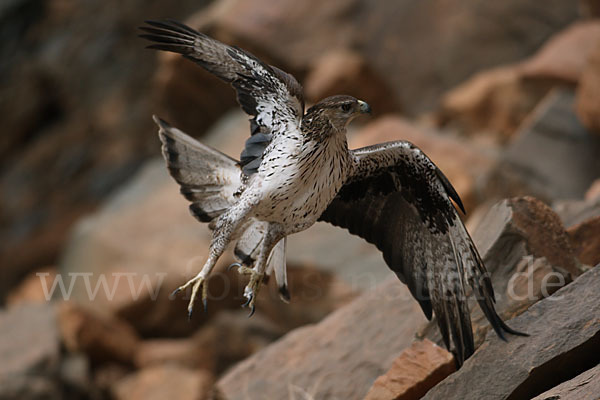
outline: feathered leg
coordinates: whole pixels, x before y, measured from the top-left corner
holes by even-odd
[[[245,202],[239,202],[217,218],[212,240],[209,249],[208,259],[199,273],[183,285],[176,289],[173,293],[174,295],[192,286],[192,292],[188,307],[188,318],[192,316],[194,302],[201,288],[202,291],[202,302],[206,311],[208,294],[207,287],[207,280],[218,260],[231,241],[235,239],[238,234],[241,227],[247,219],[249,214],[253,207]]]
[[[269,223],[267,230],[263,238],[260,251],[253,268],[249,268],[241,266],[237,267],[240,273],[250,275],[250,281],[246,286],[244,292],[247,302],[243,305],[249,307],[251,310],[249,317],[253,315],[255,311],[255,301],[259,291],[266,272],[270,255],[273,249],[280,240],[284,238],[285,234],[282,228],[279,224]]]

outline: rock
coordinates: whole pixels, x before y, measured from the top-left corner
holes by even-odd
[[[103,318],[70,302],[64,302],[60,305],[58,315],[62,337],[66,348],[72,352],[83,352],[95,363],[114,361],[126,364],[132,364],[134,356],[139,339],[133,328],[126,323],[115,318]]]
[[[413,143],[426,153],[448,178],[460,196],[468,212],[472,210],[482,199],[477,191],[475,183],[482,176],[494,165],[495,157],[493,149],[478,147],[458,138],[447,135],[443,135],[438,132],[421,128],[398,116],[389,115],[379,118],[368,124],[358,132],[349,138],[349,148],[355,148],[395,140],[406,140]]]
[[[592,398],[600,393],[600,364],[584,372],[569,381],[564,382],[532,399],[533,400],[576,400],[588,398]]]
[[[594,181],[587,191],[584,197],[585,201],[590,202],[597,201],[595,200],[600,200],[600,178]]]
[[[576,19],[578,15],[577,4],[554,0],[543,7],[537,2],[530,0],[526,2],[512,0],[501,4],[483,3],[473,0],[466,3],[457,1],[442,3],[430,1],[416,3],[409,1],[381,2],[374,3],[363,0],[330,0],[326,7],[316,0],[297,2],[290,0],[274,3],[267,0],[235,1],[216,1],[211,9],[194,18],[202,29],[220,39],[248,49],[260,57],[266,55],[282,64],[274,64],[299,76],[310,69],[315,60],[329,52],[350,49],[359,53],[392,87],[396,97],[409,114],[416,114],[432,108],[441,94],[479,70],[523,59],[544,43],[547,38]],[[431,62],[431,54],[436,55],[436,63]],[[512,24],[501,23],[510,19]],[[487,37],[484,44],[480,38]]]
[[[309,101],[316,102],[327,97],[339,94],[350,94],[369,103],[375,116],[400,111],[400,107],[394,93],[383,77],[377,74],[369,63],[358,53],[346,50],[334,51],[325,54],[314,62],[305,80],[305,95]]]
[[[113,389],[113,395],[116,400],[136,400],[140,399],[149,400],[177,399],[186,400],[198,400],[207,399],[212,386],[213,378],[210,374],[205,371],[199,370],[192,370],[172,365],[167,365],[147,368],[128,376],[117,383]]]
[[[426,339],[415,342],[400,355],[394,362],[391,368],[386,374],[379,377],[375,382],[364,400],[399,400],[420,399],[427,391],[453,372],[455,368],[454,358],[452,354]]]
[[[523,78],[550,79],[573,83],[579,82],[588,59],[597,45],[600,41],[600,22],[593,20],[586,20],[576,22],[551,38],[544,45],[535,55],[526,61],[522,67]]]
[[[375,289],[364,294],[348,305],[334,312],[316,325],[296,329],[268,347],[236,365],[220,378],[216,386],[228,400],[259,397],[270,398],[287,398],[296,394],[316,399],[335,398],[360,398],[366,394],[375,379],[388,370],[397,356],[412,343],[415,331],[425,320],[417,302],[413,300],[407,288],[394,277]]]
[[[464,133],[471,135],[484,133],[489,134],[497,141],[504,142],[510,139],[518,127],[529,113],[556,82],[539,80],[528,80],[523,78],[521,64],[498,67],[478,73],[472,78],[453,89],[443,96],[440,109],[435,117],[438,126],[453,127]]]
[[[0,154],[3,160],[3,167],[0,173],[0,258],[4,261],[0,276],[0,303],[4,302],[8,290],[29,272],[57,262],[60,250],[74,222],[92,209],[114,189],[129,178],[146,158],[159,153],[158,140],[149,140],[148,134],[153,131],[150,82],[156,65],[154,56],[143,48],[143,42],[137,38],[136,28],[141,21],[138,11],[144,7],[147,17],[165,15],[180,18],[207,2],[186,0],[173,5],[159,4],[149,5],[139,0],[128,2],[109,0],[101,8],[94,2],[79,5],[70,0],[48,3],[37,0],[12,0],[2,2],[0,20],[5,44],[0,52],[0,72],[3,82],[0,88],[0,113],[5,116],[4,125],[9,133],[0,140]]]
[[[492,207],[478,224],[472,235],[475,244],[491,277],[496,299],[496,310],[501,317],[506,320],[521,314],[537,301],[548,296],[580,275],[581,271],[572,249],[569,238],[558,216],[545,204],[535,198],[526,197],[503,200]],[[475,301],[471,298],[470,307],[475,344],[476,348],[481,344],[490,328],[488,321]],[[441,336],[435,323],[430,322],[420,331],[420,336],[428,338],[438,344],[442,344]]]
[[[60,359],[60,337],[56,321],[56,315],[55,306],[48,304],[29,304],[16,306],[0,312],[0,357],[2,361],[0,365],[0,398],[13,399],[36,399],[40,398],[55,399],[62,398],[60,382],[55,379],[59,375]]]
[[[499,141],[509,140],[525,118],[551,89],[558,86],[572,86],[577,84],[582,76],[586,62],[592,52],[595,43],[600,40],[600,23],[596,21],[577,22],[555,35],[534,55],[520,62],[482,71],[444,95],[437,117],[437,125],[458,127],[462,131],[469,134],[479,134],[483,132],[491,134]]]
[[[522,125],[503,155],[482,184],[485,198],[496,199],[515,196],[531,195],[548,202],[558,199],[582,198],[586,190],[597,177],[597,173],[600,169],[600,139],[589,134],[577,119],[573,109],[574,93],[569,90],[555,90],[546,97]]]
[[[210,371],[216,375],[222,372],[235,363],[247,357],[266,346],[281,336],[286,332],[258,313],[249,319],[245,310],[233,311],[226,310],[218,314],[212,321],[188,339],[151,339],[143,341],[137,349],[134,362],[139,369],[157,365],[174,364],[191,369],[202,369]]]
[[[173,364],[190,369],[202,369],[210,371],[215,371],[216,357],[213,347],[209,347],[215,343],[202,343],[191,336],[191,338],[171,339],[150,339],[142,341],[136,349],[134,360],[135,366],[140,369],[160,365]]]
[[[516,399],[531,398],[565,381],[573,378],[585,371],[597,365],[599,361],[597,349],[600,344],[600,286],[600,267],[596,267],[549,297],[533,305],[527,312],[507,322],[514,329],[528,332],[530,337],[521,337],[511,336],[508,342],[501,341],[493,333],[489,333],[485,342],[471,358],[467,360],[461,369],[447,378],[428,392],[423,399],[444,399],[448,398],[473,399],[501,399],[512,398]]]
[[[581,15],[586,18],[595,18],[600,17],[600,3],[596,0],[579,0],[579,4],[580,10]]]
[[[57,272],[56,267],[48,267],[34,273],[30,273],[21,283],[8,294],[6,302],[9,307],[19,304],[26,303],[42,303],[50,301],[51,297],[46,289],[52,287],[52,283],[55,281]]]
[[[577,97],[576,108],[577,114],[584,126],[596,134],[600,133],[600,113],[598,110],[600,106],[600,74],[598,71],[600,67],[600,41],[597,41],[584,69],[577,91]]]
[[[572,247],[576,256],[581,263],[586,264],[590,266],[594,266],[600,263],[600,214],[599,216],[593,217],[579,224],[569,228],[567,232],[569,235]]]

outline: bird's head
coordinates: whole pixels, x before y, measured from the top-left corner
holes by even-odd
[[[315,122],[328,120],[336,131],[343,131],[352,119],[362,114],[371,114],[371,107],[365,102],[357,99],[351,96],[343,95],[337,95],[323,99],[308,110],[304,118]]]

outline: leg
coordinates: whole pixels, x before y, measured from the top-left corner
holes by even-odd
[[[243,207],[238,203],[228,210],[217,219],[213,233],[213,237],[209,248],[208,259],[199,273],[193,278],[175,290],[172,295],[175,295],[192,285],[192,292],[188,308],[188,316],[190,319],[193,310],[194,302],[200,288],[202,289],[202,299],[205,310],[207,306],[207,279],[219,258],[227,247],[230,242],[234,239],[239,229],[243,224],[252,208],[252,206]]]
[[[269,256],[274,247],[285,235],[279,224],[270,223],[264,236],[259,254],[253,268],[240,267],[238,272],[250,275],[250,280],[244,291],[244,295],[248,301],[243,305],[250,307],[251,311],[250,316],[252,316],[255,310],[255,300],[258,293],[265,274],[266,269]]]

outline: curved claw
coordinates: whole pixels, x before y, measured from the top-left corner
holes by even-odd
[[[180,292],[181,292],[181,287],[179,287],[173,291],[169,296],[170,301],[171,300],[175,299],[176,295]]]
[[[255,311],[255,307],[253,304],[251,307],[251,310],[248,316],[248,318],[252,317],[254,315]]]
[[[252,301],[254,297],[254,296],[251,292],[249,296],[244,304],[242,304],[242,307],[246,307],[249,306]]]
[[[188,322],[191,321],[193,312],[193,308],[189,308],[188,311]]]
[[[202,299],[203,303],[204,312],[207,313],[207,298],[204,298]]]
[[[236,262],[232,263],[232,264],[228,266],[226,270],[229,271],[235,267],[236,268],[242,268],[243,266],[242,264],[238,262]]]

